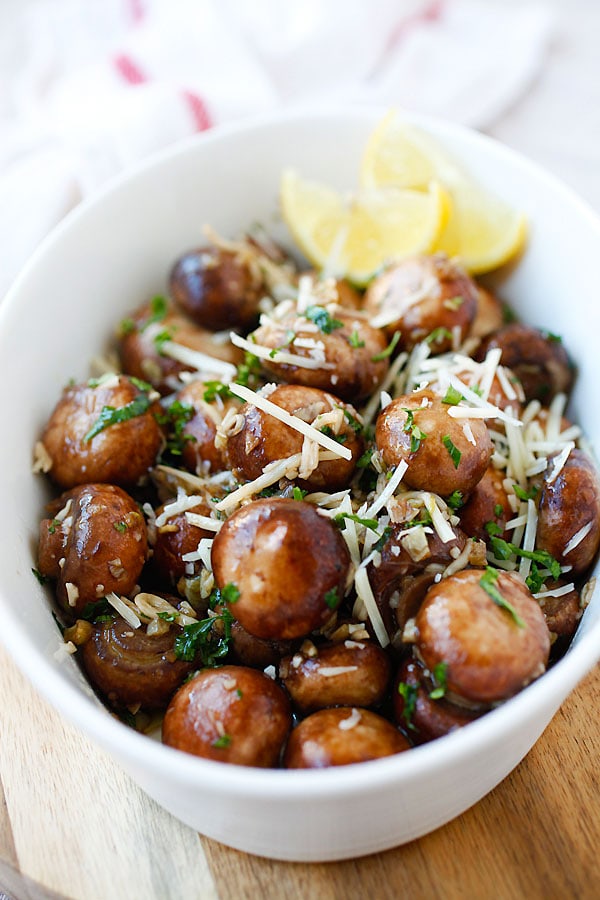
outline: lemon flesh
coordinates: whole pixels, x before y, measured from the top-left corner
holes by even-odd
[[[361,166],[361,184],[366,188],[373,189],[378,187],[396,185],[406,189],[423,189],[424,184],[434,179],[446,189],[451,200],[448,220],[433,249],[443,251],[452,256],[458,256],[465,267],[474,274],[480,274],[494,269],[507,262],[523,249],[527,235],[527,223],[524,215],[506,204],[469,177],[462,168],[427,135],[400,122],[392,111],[386,116],[372,134],[367,144]]]
[[[406,189],[395,186],[383,186],[363,189],[355,193],[344,195],[323,184],[303,179],[295,170],[288,169],[282,175],[280,200],[283,218],[302,252],[313,265],[336,277],[345,277],[358,285],[364,285],[386,264],[414,254],[431,251],[441,235],[449,216],[449,197],[436,181],[423,190]]]

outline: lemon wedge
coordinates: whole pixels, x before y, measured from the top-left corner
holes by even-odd
[[[523,249],[527,235],[527,223],[524,215],[505,203],[476,182],[428,135],[399,121],[394,111],[388,114],[371,134],[363,156],[361,168],[361,185],[368,190],[395,185],[404,189],[421,190],[433,180],[439,181],[451,198],[449,218],[433,249],[445,251],[449,256],[458,256],[466,268],[475,275],[488,272],[506,263]]]
[[[313,265],[336,277],[345,277],[358,285],[365,285],[384,264],[418,253],[429,252],[437,242],[448,220],[450,202],[447,193],[435,180],[419,191],[395,186],[383,186],[363,189],[355,193],[342,194],[323,184],[303,179],[296,171],[289,169],[282,174],[280,197],[282,216],[302,252]]]

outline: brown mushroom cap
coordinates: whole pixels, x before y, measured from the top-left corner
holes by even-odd
[[[517,574],[495,570],[464,570],[446,578],[430,588],[416,617],[416,649],[427,667],[432,672],[441,662],[447,666],[448,690],[474,703],[489,704],[511,697],[544,672],[548,661],[550,642],[549,632],[539,606]],[[514,614],[498,605],[484,586],[488,582],[492,591],[514,610]]]
[[[290,499],[269,498],[255,501],[241,508],[224,523],[212,545],[212,563],[216,586],[222,589],[233,583],[239,592],[239,598],[230,605],[231,612],[248,632],[262,638],[281,640],[304,636],[324,624],[343,597],[350,559],[344,540],[336,527],[310,504]]]

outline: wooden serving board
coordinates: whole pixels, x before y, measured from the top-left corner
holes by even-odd
[[[275,900],[342,900],[371,897],[380,900],[404,898],[545,898],[600,898],[600,711],[600,668],[595,669],[569,698],[524,762],[495,790],[470,811],[434,833],[395,850],[352,861],[323,864],[289,864],[252,857],[203,838],[156,805],[101,751],[75,730],[37,694],[5,654],[0,651],[0,769],[3,791],[0,797],[0,887],[14,900],[67,897],[76,900]]]

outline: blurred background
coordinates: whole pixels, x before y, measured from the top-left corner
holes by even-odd
[[[596,47],[600,31],[599,0],[422,0],[166,0],[0,0],[0,298],[43,236],[76,204],[99,189],[107,180],[169,144],[225,122],[296,106],[337,102],[374,103],[439,115],[485,130],[545,165],[600,210],[600,56]]]

